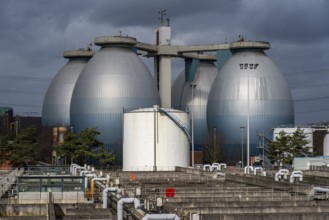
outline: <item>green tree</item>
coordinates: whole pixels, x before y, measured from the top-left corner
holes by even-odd
[[[215,133],[215,131],[212,131],[212,134],[209,134],[206,144],[205,143],[202,147],[204,163],[212,163],[219,162],[221,158],[221,147],[223,144],[223,138]]]
[[[0,165],[4,163],[2,162],[6,162],[5,161],[10,159],[10,155],[12,150],[12,145],[10,144],[10,140],[8,136],[0,136]]]
[[[11,164],[15,166],[26,166],[31,163],[36,161],[36,148],[38,144],[37,139],[37,129],[34,125],[30,127],[25,129],[20,132],[14,139],[11,143],[10,146],[11,150],[9,159]]]
[[[106,166],[112,165],[115,159],[115,155],[111,152],[107,151],[104,147],[98,147],[93,150],[93,157],[95,158],[99,161],[101,165]]]
[[[280,132],[278,137],[276,137],[276,140],[269,144],[269,152],[267,155],[271,162],[280,165],[288,164],[292,164],[294,158],[296,157],[311,156],[312,154],[313,153],[309,152],[310,147],[305,146],[310,142],[307,139],[307,138],[302,129],[298,128],[292,135],[288,135],[283,131]]]
[[[269,146],[269,151],[267,155],[271,162],[279,165],[282,164],[286,164],[290,159],[287,158],[288,144],[290,140],[290,137],[283,131],[281,131],[275,141],[271,142]]]
[[[64,139],[64,143],[56,147],[57,155],[65,156],[66,157],[71,158],[71,163],[75,162],[79,164],[90,163],[92,159],[99,160],[100,163],[111,164],[114,162],[114,155],[110,152],[106,152],[103,147],[103,143],[97,140],[97,136],[101,133],[95,128],[88,128],[83,130],[78,133],[69,133]]]
[[[309,142],[307,139],[307,138],[302,129],[298,128],[293,134],[290,141],[289,146],[290,151],[288,151],[292,154],[293,158],[295,157],[299,157],[312,156],[312,152],[311,154],[310,149],[311,147],[306,146]]]

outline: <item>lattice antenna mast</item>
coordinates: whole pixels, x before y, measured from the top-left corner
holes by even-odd
[[[158,19],[160,20],[160,24],[162,27],[164,20],[165,15],[166,17],[166,10],[162,10],[158,12],[160,16]]]

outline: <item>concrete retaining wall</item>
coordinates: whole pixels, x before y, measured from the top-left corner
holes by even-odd
[[[29,204],[45,204],[51,201],[54,203],[82,203],[86,201],[84,194],[84,192],[63,192],[65,193],[59,192],[54,192],[48,193],[50,192],[19,192],[18,198],[20,203]]]
[[[226,180],[231,181],[239,182],[252,185],[259,186],[276,189],[286,191],[298,193],[306,193],[306,192],[310,187],[305,185],[293,183],[276,181],[275,180],[268,177],[254,176],[238,175],[230,174],[226,174]]]
[[[0,206],[0,216],[47,216],[48,214],[48,206],[45,204],[3,204],[1,205]]]

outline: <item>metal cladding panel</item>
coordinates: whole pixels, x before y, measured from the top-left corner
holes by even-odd
[[[115,152],[117,159],[117,164],[121,164],[122,158],[122,128],[123,110],[149,107],[160,104],[160,97],[153,79],[145,64],[141,60],[129,47],[116,46],[102,47],[86,65],[79,78],[74,89],[71,102],[71,121],[75,131],[79,131],[86,128],[96,127],[101,133],[99,138],[107,147],[107,149]]]
[[[176,85],[175,91],[179,91],[178,87],[183,86],[181,95],[175,94],[182,97],[179,109],[186,111],[186,109],[193,111],[194,135],[195,150],[200,150],[201,146],[205,144],[207,140],[208,136],[207,117],[207,105],[209,93],[213,83],[218,73],[217,67],[215,66],[213,62],[205,61],[201,61],[195,76],[194,81],[181,83],[181,75],[185,76],[183,71],[173,86],[173,92]],[[196,85],[193,92],[193,101],[192,98],[192,89],[190,86],[191,84]]]
[[[88,58],[75,58],[68,61],[57,74],[53,80],[48,88],[43,104],[42,113],[42,124],[45,126],[70,126],[70,106],[71,98],[75,84],[82,70],[88,61]]]
[[[294,112],[291,94],[286,81],[273,62],[261,51],[242,51],[235,54],[222,68],[214,82],[209,97],[207,111],[208,128],[211,129],[216,126],[218,134],[223,136],[225,145],[222,150],[223,160],[227,162],[237,161],[240,157],[237,153],[241,154],[241,126],[245,127],[245,135],[246,131],[248,110],[250,117],[250,142],[251,150],[250,156],[258,155],[258,135],[263,131],[284,124],[294,124]],[[246,135],[244,137],[244,143],[246,143]]]
[[[324,139],[323,146],[323,156],[329,156],[329,134],[326,134]]]
[[[184,85],[185,81],[185,71],[182,71],[177,77],[174,82],[172,86],[172,107],[175,109],[181,109],[181,102],[183,90]]]
[[[180,166],[187,167],[189,164],[189,142],[187,137],[183,131],[166,115],[152,109],[142,109],[131,112],[124,113],[124,131],[123,154],[123,171],[150,171],[154,170],[154,161],[158,171],[167,170],[174,170],[175,166]],[[170,109],[170,114],[174,114],[176,118],[184,124],[188,124],[188,113]],[[156,154],[156,160],[154,160],[154,154]]]

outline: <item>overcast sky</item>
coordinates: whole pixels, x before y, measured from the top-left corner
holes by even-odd
[[[0,106],[13,106],[15,113],[34,114],[40,115],[44,95],[53,77],[67,61],[62,57],[63,51],[87,47],[97,36],[116,35],[120,33],[135,37],[140,41],[148,43],[154,43],[154,31],[159,25],[159,16],[158,11],[166,9],[172,28],[172,44],[183,45],[220,43],[236,41],[241,33],[246,40],[256,40],[267,41],[271,42],[271,49],[266,52],[273,60],[286,77],[291,87],[295,102],[296,122],[300,124],[312,122],[329,121],[329,1],[325,0],[233,0],[179,0],[93,0],[0,0]],[[175,59],[173,63],[173,78],[184,69],[184,62],[180,59]],[[151,61],[145,58],[146,65],[151,66]],[[99,50],[95,45],[92,49]]]

